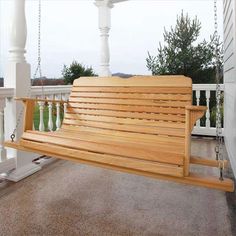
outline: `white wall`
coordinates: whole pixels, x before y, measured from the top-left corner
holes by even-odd
[[[224,51],[225,49],[224,56],[224,72],[225,94],[225,102],[224,106],[225,112],[224,116],[225,118],[225,139],[227,151],[230,159],[232,168],[236,177],[236,0],[224,0]]]

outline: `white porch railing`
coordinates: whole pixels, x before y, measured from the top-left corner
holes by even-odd
[[[16,167],[16,163],[15,158],[8,158],[6,150],[3,145],[4,139],[5,141],[4,134],[4,122],[7,122],[7,120],[4,116],[4,110],[6,103],[6,99],[13,99],[14,95],[14,89],[8,88],[0,88],[0,173],[6,173]],[[67,100],[70,94],[71,86],[44,86],[43,91],[44,97],[49,98],[47,99]],[[44,130],[44,123],[43,116],[44,104],[39,102],[39,110],[41,115],[39,119],[38,127],[35,127],[35,129]],[[42,86],[33,86],[31,90],[31,97],[40,98],[42,95]],[[56,128],[58,129],[61,124],[60,109],[60,104],[56,104]],[[49,120],[47,125],[49,129],[53,129],[53,118],[52,114],[53,110],[50,107],[50,103],[49,105],[48,113]],[[63,106],[66,108],[66,105]]]
[[[210,119],[213,117],[211,116],[215,116],[215,110],[216,98],[215,94],[216,88],[216,84],[193,84],[193,93],[195,97],[195,101],[193,101],[194,104],[207,106],[207,110],[205,115],[201,120],[197,121],[195,128],[194,126],[193,134],[200,135],[204,135],[215,136],[216,134],[216,130],[215,126],[212,121],[214,121],[214,119]],[[223,95],[224,89],[224,84],[221,84],[220,87]]]
[[[193,84],[193,93],[195,98],[193,103],[199,105],[206,105],[208,109],[205,116],[202,120],[197,122],[192,134],[202,135],[206,135],[215,136],[217,131],[211,122],[211,117],[214,112],[213,111],[214,107],[212,105],[213,101],[215,101],[215,96],[216,84]],[[41,131],[48,130],[59,129],[61,125],[63,117],[63,113],[66,109],[66,104],[65,102],[62,108],[60,103],[53,104],[49,101],[46,108],[43,103],[39,101],[38,106],[39,112],[39,116],[34,128]],[[7,156],[6,150],[3,145],[4,139],[4,122],[6,122],[6,119],[4,119],[4,111],[6,99],[13,99],[14,93],[14,89],[4,88],[0,88],[0,174],[7,172],[15,167],[15,162],[14,158],[8,159]],[[64,100],[66,101],[68,98],[71,90],[71,86],[45,86],[43,89],[44,98],[45,97],[49,99]],[[31,96],[37,98],[42,98],[42,86],[33,86],[31,92]],[[45,116],[44,112],[48,113],[46,118],[47,120],[45,124]],[[224,85],[221,85],[221,91],[224,92]]]

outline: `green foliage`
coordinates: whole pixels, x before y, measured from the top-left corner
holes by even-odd
[[[216,107],[213,107],[211,111],[211,116],[210,118],[211,126],[215,127],[216,125],[216,111],[217,113],[216,109],[217,111]],[[220,109],[221,119],[221,126],[224,127],[224,109],[222,105]]]
[[[192,21],[188,15],[189,14],[184,15],[183,11],[180,16],[177,16],[177,20],[175,28],[171,27],[170,31],[164,30],[164,45],[159,43],[158,51],[156,56],[152,56],[148,51],[148,56],[146,60],[147,64],[147,68],[151,71],[153,75],[158,75],[179,74],[191,77],[194,83],[214,83],[215,77],[215,65],[216,67],[215,53],[216,43],[219,49],[218,54],[219,58],[218,62],[222,72],[222,63],[223,59],[222,42],[221,44],[219,38],[214,35],[210,37],[210,43],[205,40],[199,43],[196,42],[200,34],[201,24],[199,20],[195,17]]]
[[[87,67],[82,64],[77,62],[78,61],[73,61],[71,65],[69,66],[64,65],[64,67],[62,71],[62,74],[64,81],[65,84],[73,84],[73,81],[78,78],[84,76],[95,76],[96,74],[94,72],[92,67]]]

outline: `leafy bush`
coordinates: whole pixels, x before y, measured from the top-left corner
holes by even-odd
[[[65,84],[73,84],[73,81],[78,78],[84,76],[96,76],[96,74],[94,72],[92,67],[88,67],[83,65],[83,64],[76,62],[78,61],[73,61],[71,65],[68,66],[64,65],[64,67],[62,71],[62,74],[64,81]]]

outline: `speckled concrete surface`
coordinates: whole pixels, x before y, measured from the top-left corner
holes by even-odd
[[[228,206],[226,200],[225,193],[198,187],[187,186],[158,180],[96,168],[64,161],[57,161],[45,167],[39,172],[18,183],[0,182],[0,234],[5,236],[62,235],[94,235],[98,236],[115,235],[145,235],[206,236],[204,235],[225,236],[232,235]],[[193,140],[193,154],[213,156],[214,140]]]

